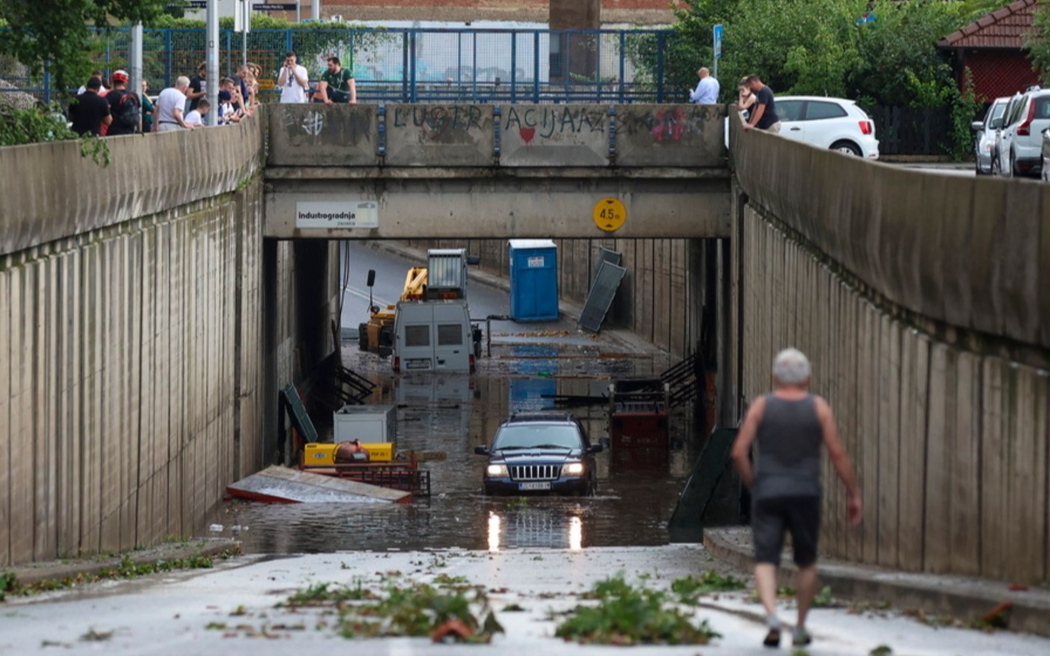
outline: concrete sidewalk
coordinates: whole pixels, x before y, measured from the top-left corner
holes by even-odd
[[[886,602],[899,610],[918,609],[926,613],[956,618],[966,622],[979,619],[1004,601],[1012,603],[1009,625],[1010,630],[1050,636],[1050,589],[1010,590],[1010,583],[977,578],[903,572],[822,558],[818,567],[822,586],[830,586],[835,597],[866,602]],[[704,530],[704,545],[711,553],[735,568],[749,571],[752,567],[752,536],[749,526]],[[787,552],[784,557],[777,585],[793,587],[796,569]]]

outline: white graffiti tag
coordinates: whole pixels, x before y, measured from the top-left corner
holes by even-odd
[[[319,135],[324,128],[325,122],[324,114],[315,111],[307,114],[302,123],[302,128],[308,135],[315,136]]]

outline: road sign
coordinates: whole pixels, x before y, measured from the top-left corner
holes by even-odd
[[[723,29],[723,24],[717,24],[713,26],[713,44],[714,58],[719,59],[722,55]]]
[[[272,3],[262,3],[253,5],[253,9],[257,11],[292,11],[296,10],[298,5],[295,3],[282,3],[278,4]]]
[[[627,217],[627,213],[626,208],[622,201],[616,198],[609,197],[602,199],[596,203],[593,209],[593,219],[596,225],[602,230],[608,232],[614,232],[624,225]]]

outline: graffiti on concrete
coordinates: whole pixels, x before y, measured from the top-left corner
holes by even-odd
[[[641,112],[628,111],[618,117],[621,129],[628,135],[632,136],[647,133],[657,142],[678,142],[690,135],[703,136],[703,116],[699,113],[695,113],[681,107],[668,107]]]
[[[422,128],[432,132],[440,132],[450,130],[468,130],[472,128],[482,129],[482,108],[476,105],[433,106],[418,105],[414,106],[401,106],[394,108],[393,127],[400,128],[411,126]]]
[[[325,124],[325,118],[324,114],[318,111],[312,111],[307,113],[302,122],[302,128],[305,133],[311,136],[317,136],[324,130]]]
[[[449,144],[471,143],[478,134],[486,130],[485,122],[490,126],[486,129],[491,132],[491,122],[486,120],[482,107],[475,105],[415,105],[393,107],[391,129],[414,131],[418,143]]]
[[[606,133],[607,111],[599,107],[580,107],[564,106],[558,107],[536,106],[524,109],[509,107],[505,115],[505,122],[502,129],[506,132],[517,131],[527,146],[537,138],[544,139],[555,139],[566,134],[595,133]]]

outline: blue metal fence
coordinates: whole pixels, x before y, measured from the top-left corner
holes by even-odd
[[[329,29],[254,30],[242,42],[242,35],[225,29],[220,35],[220,66],[223,76],[232,76],[246,52],[247,60],[262,67],[263,100],[274,100],[278,91],[268,90],[287,51],[294,50],[315,80],[324,69],[324,58],[333,53],[355,72],[359,102],[515,102],[530,103],[605,102],[662,102],[664,98],[663,52],[672,32],[657,30],[593,30],[577,31],[490,29]],[[206,56],[206,37],[203,29],[145,29],[144,74],[153,91],[171,85],[178,75],[192,76]],[[48,102],[55,94],[47,74],[33,77],[17,62],[0,57],[0,93],[23,92]],[[129,32],[117,29],[106,35],[99,66],[108,77],[115,69],[127,67]]]

